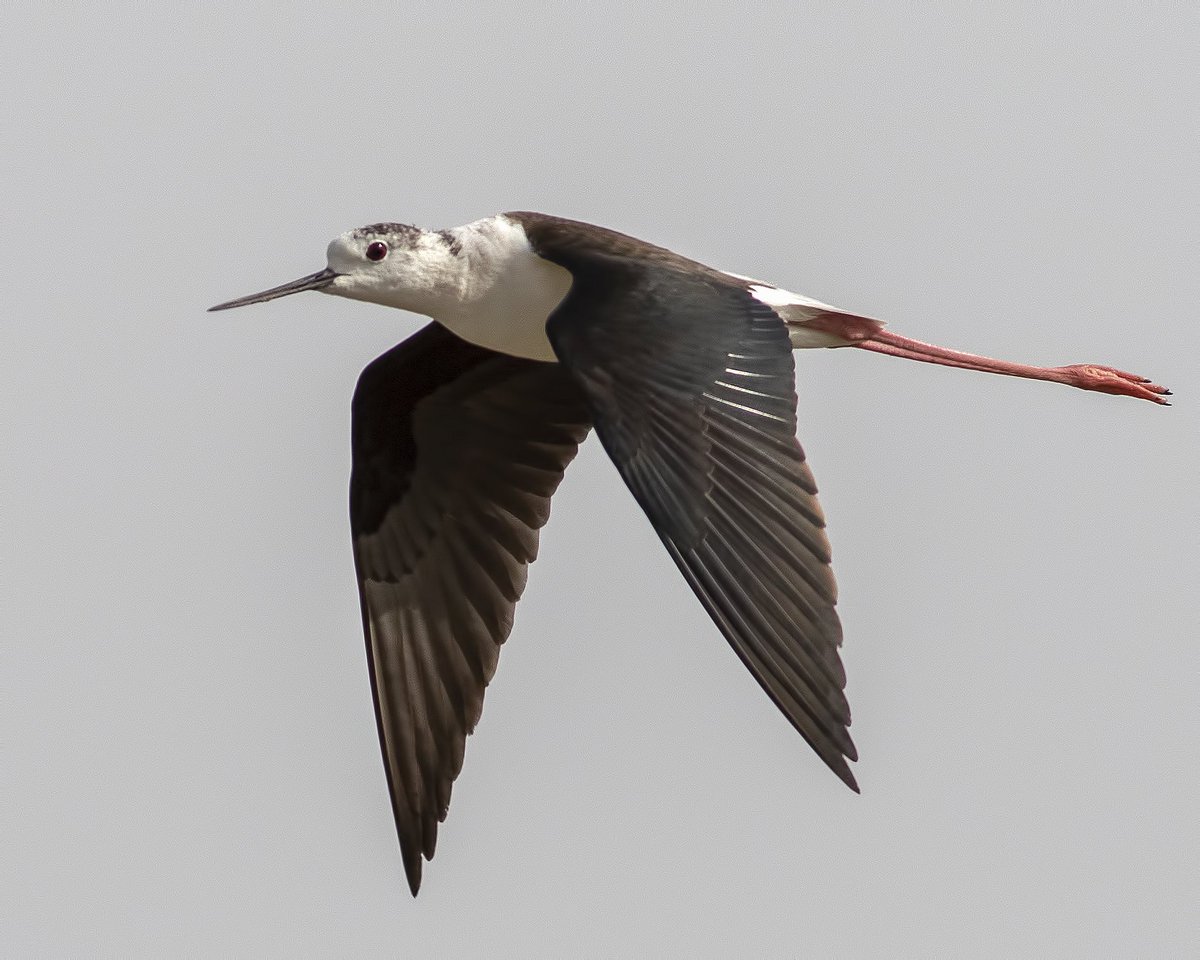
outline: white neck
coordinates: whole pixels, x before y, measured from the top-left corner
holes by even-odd
[[[499,215],[448,230],[442,235],[426,232],[409,251],[396,250],[388,257],[395,274],[383,286],[340,283],[330,292],[426,314],[465,340],[498,352],[543,361],[557,360],[545,333],[546,319],[566,295],[572,281],[568,271],[535,255],[521,226]]]

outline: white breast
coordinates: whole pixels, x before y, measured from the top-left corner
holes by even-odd
[[[521,226],[500,215],[468,224],[453,231],[462,248],[458,256],[463,266],[457,297],[439,305],[437,312],[429,314],[463,339],[498,352],[537,360],[552,361],[557,359],[546,336],[546,321],[565,296],[571,285],[571,275],[567,270],[540,257],[533,251]]]

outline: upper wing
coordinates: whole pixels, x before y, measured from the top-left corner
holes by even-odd
[[[735,651],[796,729],[845,783],[858,790],[846,758],[857,759],[848,731],[850,712],[844,695],[845,675],[837,650],[842,638],[828,543],[812,477],[796,437],[794,366],[786,327],[777,314],[728,278],[631,257],[574,249],[560,253],[543,248],[542,255],[567,267],[575,279],[570,293],[548,321],[548,335],[557,354],[583,388],[601,441],[687,580]]]
[[[591,423],[577,387],[559,365],[504,356],[462,341],[434,323],[370,363],[359,379],[353,403],[350,509],[355,558],[378,728],[406,873],[414,895],[420,886],[422,859],[434,854],[437,824],[446,817],[452,783],[461,769],[466,738],[480,717],[485,686],[492,677],[538,544],[538,530],[548,519],[551,497]]]

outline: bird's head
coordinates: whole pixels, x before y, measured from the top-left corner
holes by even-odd
[[[216,305],[210,311],[224,310],[270,300],[309,289],[422,313],[431,313],[455,285],[461,272],[458,256],[458,240],[451,231],[435,232],[400,223],[378,223],[349,231],[334,239],[327,248],[327,265],[325,269],[291,282]]]

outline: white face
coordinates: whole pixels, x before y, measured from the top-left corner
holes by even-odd
[[[400,224],[380,224],[348,231],[331,242],[327,251],[328,268],[338,275],[324,290],[328,293],[426,314],[432,314],[458,284],[464,268],[452,247],[455,242],[448,234],[431,232]]]
[[[454,285],[462,270],[452,250],[453,239],[448,235],[428,232],[402,224],[379,224],[349,231],[334,239],[327,248],[327,269],[298,280],[210,308],[219,310],[261,302],[307,290],[313,290],[424,313],[429,313]]]

